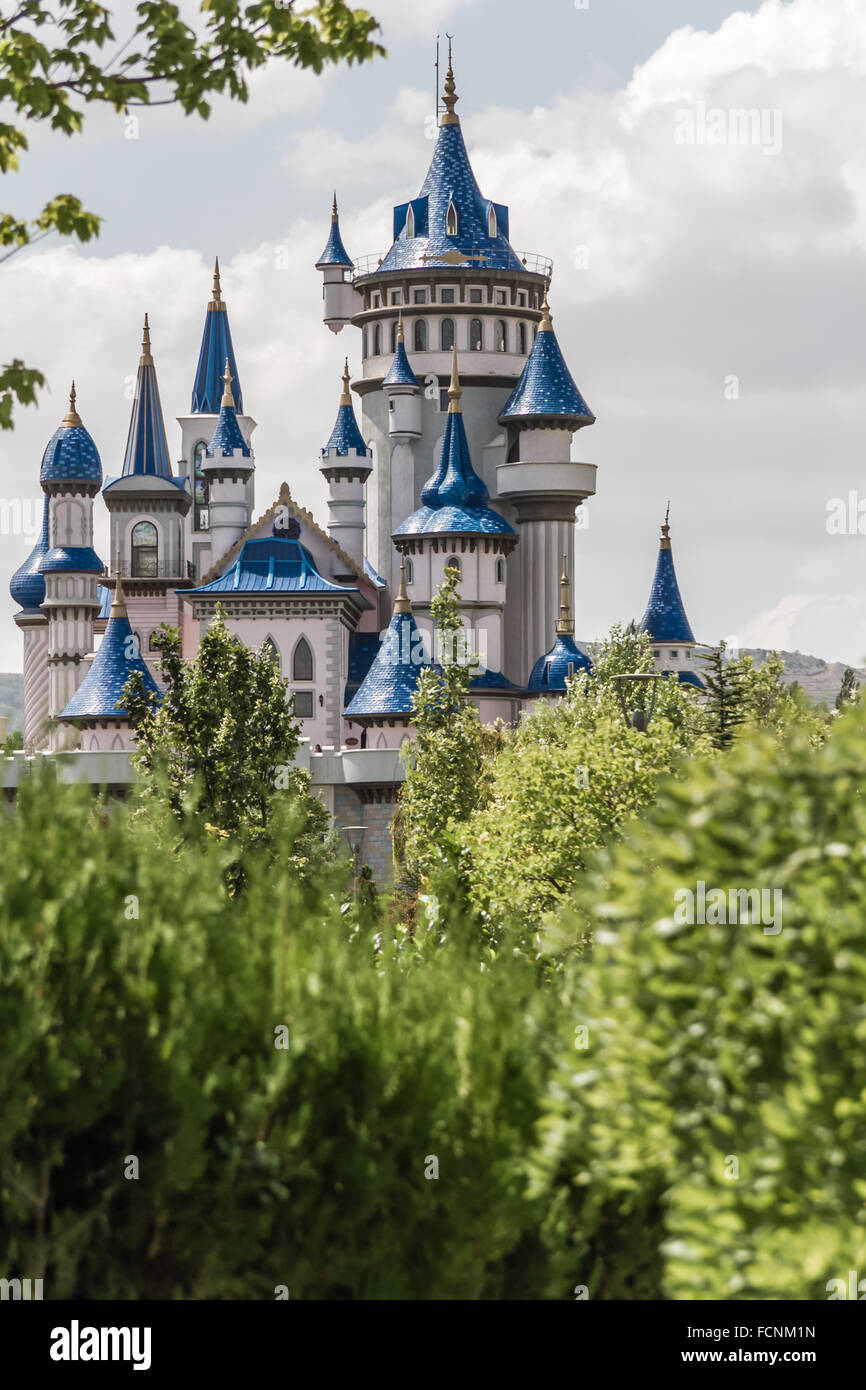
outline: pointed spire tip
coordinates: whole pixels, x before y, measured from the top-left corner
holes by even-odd
[[[408,595],[406,585],[405,556],[401,554],[400,581],[398,593],[394,605],[394,614],[411,613],[411,604]]]
[[[62,421],[63,425],[78,427],[82,427],[82,422],[76,408],[76,389],[74,380],[72,379],[69,396],[69,408]]]
[[[459,383],[457,351],[456,343],[453,347],[451,382],[448,389],[449,403],[449,413],[462,413],[462,406],[461,402],[462,390]]]

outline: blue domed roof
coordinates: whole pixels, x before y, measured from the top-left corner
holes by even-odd
[[[45,597],[45,582],[40,569],[41,562],[49,548],[49,498],[47,493],[44,498],[42,526],[40,536],[29,556],[13,575],[10,585],[10,592],[14,601],[19,604],[22,611],[29,612],[38,612]]]
[[[693,644],[695,639],[685,611],[677,580],[669,537],[669,528],[667,519],[662,529],[662,535],[653,584],[648,604],[639,628],[639,632],[646,632],[654,643],[676,643]]]
[[[559,633],[551,650],[537,660],[533,668],[528,683],[528,690],[537,693],[566,693],[566,682],[569,677],[577,674],[581,671],[591,671],[592,663],[589,657],[579,648],[570,634]]]
[[[72,482],[100,485],[102,481],[102,467],[100,457],[92,437],[84,427],[75,408],[75,388],[73,384],[70,396],[70,408],[46,447],[41,463],[40,482],[44,487],[53,483]]]
[[[140,653],[138,641],[132,631],[121,594],[120,601],[112,605],[111,615],[101,642],[83,682],[62,711],[60,718],[72,721],[91,718],[124,720],[128,717],[122,701],[124,686],[133,672],[138,671],[143,675],[145,688],[159,695],[159,688]]]
[[[408,716],[412,713],[412,698],[422,671],[430,668],[424,653],[422,635],[411,612],[394,612],[377,652],[358,690],[345,710],[345,719],[362,718]]]
[[[41,574],[69,571],[73,572],[92,573],[102,575],[105,571],[105,566],[92,547],[71,547],[62,546],[49,549],[41,559],[39,569]]]
[[[335,193],[333,203],[331,224],[328,239],[324,249],[316,263],[316,268],[321,269],[333,265],[338,265],[351,267],[353,263],[343,244],[339,227],[339,220]]]
[[[566,364],[551,323],[545,298],[544,314],[532,349],[519,379],[499,417],[500,421],[514,423],[538,421],[548,424],[558,423],[573,430],[594,422],[595,418],[579,390]]]

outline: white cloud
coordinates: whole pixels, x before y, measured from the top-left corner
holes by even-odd
[[[738,634],[741,646],[802,652],[806,654],[832,654],[832,658],[859,667],[866,665],[866,587],[842,593],[794,593],[786,595],[770,610],[751,617]]]

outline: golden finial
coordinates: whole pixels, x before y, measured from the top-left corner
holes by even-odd
[[[546,284],[542,304],[542,317],[538,327],[538,332],[548,331],[552,331],[552,323],[548,298],[548,287]]]
[[[121,552],[119,546],[116,553],[115,580],[115,589],[110,610],[110,617],[128,617],[122,585],[121,572]]]
[[[151,346],[149,322],[147,312],[144,319],[142,346],[142,350],[140,360],[140,365],[153,365],[153,358],[151,352]]]
[[[401,307],[398,317],[397,336],[397,343],[399,344],[404,342],[403,316]]]
[[[449,402],[448,413],[462,413],[461,396],[462,398],[462,390],[459,384],[456,343],[453,348],[452,369],[451,381],[448,390]]]
[[[344,365],[344,370],[342,378],[343,382],[343,390],[340,399],[340,406],[348,405],[352,406],[352,400],[349,388],[349,382],[350,376],[348,364],[348,360],[346,357]]]
[[[332,209],[332,223],[338,223],[338,209],[336,191],[334,191]]]
[[[229,407],[234,408],[234,403],[231,388],[231,383],[233,379],[230,369],[230,365],[228,357],[226,357],[225,368],[222,378],[224,385],[224,392],[221,401],[221,407]]]
[[[448,67],[444,87],[443,104],[446,109],[440,123],[443,126],[460,124],[459,118],[456,114],[454,108],[459,98],[456,94],[456,90],[452,66],[451,45],[451,36],[448,36],[449,43],[448,56]]]
[[[219,261],[218,256],[215,259],[213,275],[212,298],[208,305],[208,309],[212,311],[219,311],[225,309],[225,304],[221,295],[221,283]]]
[[[405,557],[401,555],[400,582],[398,593],[394,605],[394,614],[403,614],[411,612],[411,604],[408,596],[406,584]]]
[[[63,418],[61,423],[66,426],[81,427],[82,423],[81,419],[76,410],[76,391],[74,379],[71,384],[69,399],[69,409]]]
[[[572,619],[570,607],[570,588],[567,563],[567,555],[563,554],[562,572],[560,582],[561,592],[560,613],[556,628],[557,635],[574,635],[574,623]]]
[[[670,504],[669,500],[667,501],[665,520],[661,528],[661,534],[660,549],[665,550],[671,550],[669,516]]]

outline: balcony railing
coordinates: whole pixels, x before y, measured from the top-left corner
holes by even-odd
[[[499,250],[483,251],[474,250],[466,253],[465,261],[454,264],[453,269],[458,270],[467,268],[512,270],[511,258],[508,252]],[[532,273],[548,278],[552,275],[553,263],[551,258],[536,253],[526,252],[518,256],[524,269]],[[364,255],[353,262],[353,278],[359,278],[374,274],[380,269],[387,252]],[[415,269],[419,267],[401,267],[390,273],[401,274],[407,269]],[[445,265],[436,265],[436,269],[452,268],[446,261]]]

